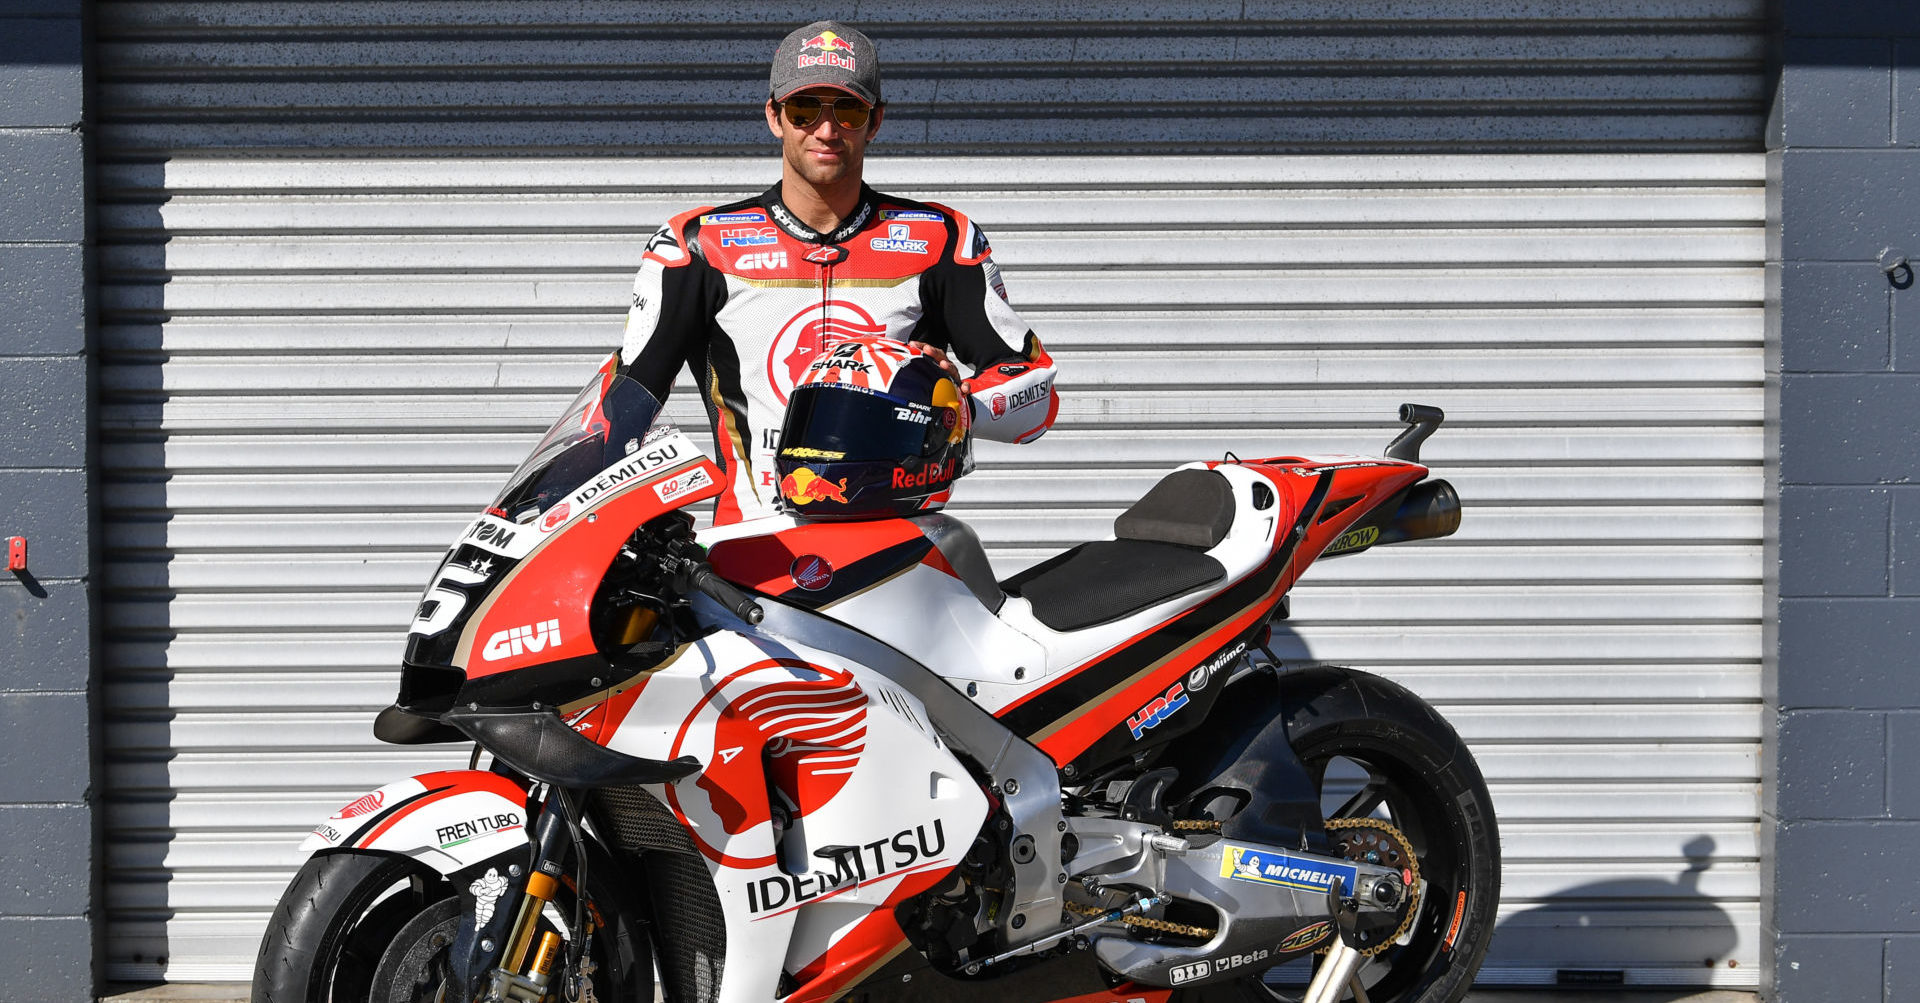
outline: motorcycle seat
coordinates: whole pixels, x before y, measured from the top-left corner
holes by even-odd
[[[1106,623],[1224,580],[1227,569],[1205,550],[1218,545],[1230,529],[1236,507],[1229,481],[1213,470],[1183,469],[1170,474],[1115,520],[1115,539],[1084,543],[1000,583],[1003,592],[1025,598],[1035,619],[1054,631],[1068,632]]]

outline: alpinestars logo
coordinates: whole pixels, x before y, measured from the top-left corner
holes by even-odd
[[[520,656],[527,652],[539,652],[550,646],[557,647],[562,643],[559,620],[551,619],[532,625],[516,627],[494,633],[488,640],[483,650],[483,657],[489,661]]]

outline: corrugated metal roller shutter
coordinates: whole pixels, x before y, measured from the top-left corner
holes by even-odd
[[[1063,361],[1066,406],[1057,430],[1031,447],[986,449],[956,508],[981,529],[1003,574],[1093,535],[1169,466],[1224,451],[1377,451],[1402,399],[1439,403],[1451,419],[1425,453],[1472,506],[1459,537],[1324,565],[1299,590],[1286,654],[1376,667],[1434,698],[1474,744],[1502,810],[1507,896],[1488,981],[1548,981],[1556,967],[1629,968],[1629,980],[1751,985],[1756,966],[1760,605],[1762,164],[1755,154],[1608,156],[1593,151],[1758,149],[1758,2],[1622,2],[1552,20],[1530,4],[1440,0],[1367,21],[1340,4],[1298,3],[1169,22],[1031,22],[1027,6],[948,6],[935,26],[907,7],[860,8],[888,55],[894,112],[870,170],[878,186],[958,203],[988,225],[1016,302]],[[776,29],[655,3],[522,4],[100,4],[101,434],[105,533],[109,975],[241,979],[304,828],[362,790],[452,756],[373,745],[369,714],[392,697],[402,626],[438,552],[618,336],[639,239],[674,210],[762,188],[774,171],[747,115]],[[1029,154],[1164,149],[1191,151],[1427,151],[1436,155],[1080,159]],[[754,159],[622,159],[700,146]],[[1559,149],[1579,156],[1459,156],[1463,151]],[[818,16],[812,8],[752,12],[780,25]],[[899,159],[954,149],[1020,158]],[[674,410],[702,426],[685,394]]]
[[[533,4],[509,0],[417,0],[407,3],[98,2],[102,139],[123,151],[356,149],[541,152],[732,153],[764,150],[764,125],[739,111],[765,98],[767,58],[785,29],[821,17],[845,17],[878,39],[891,107],[886,142],[894,152],[957,154],[1382,151],[1757,150],[1764,111],[1764,4],[1758,0],[1615,0],[1566,6],[1523,0],[1441,0],[1359,4],[1338,0],[1218,0],[1167,5],[1036,4],[1005,0],[942,3],[936,13],[910,1],[730,5],[610,0]]]
[[[1635,968],[1635,978],[1739,983],[1754,961],[1760,554],[1762,162],[1748,156],[1043,161],[1010,186],[998,160],[880,162],[875,181],[912,195],[944,194],[990,222],[1014,298],[1062,361],[1065,408],[1057,430],[1030,447],[986,447],[956,506],[987,537],[1003,573],[1107,529],[1118,510],[1178,461],[1236,451],[1374,451],[1388,439],[1399,400],[1438,402],[1451,417],[1425,453],[1471,505],[1458,537],[1328,564],[1299,588],[1287,654],[1373,666],[1433,697],[1474,744],[1499,800],[1506,842],[1507,916],[1488,977],[1527,980],[1570,965]],[[618,336],[639,235],[677,206],[752,189],[767,165],[719,162],[194,162],[110,170],[102,387],[106,461],[111,949],[115,972],[242,976],[264,913],[286,879],[297,834],[358,791],[448,757],[372,745],[369,712],[391,698],[402,627],[438,553]],[[673,404],[691,425],[705,426],[685,392]]]

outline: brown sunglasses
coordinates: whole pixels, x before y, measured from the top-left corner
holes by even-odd
[[[853,96],[839,97],[826,102],[814,95],[795,95],[779,103],[787,120],[796,128],[805,129],[812,127],[819,119],[823,108],[831,108],[834,120],[841,128],[849,130],[865,129],[874,108]]]

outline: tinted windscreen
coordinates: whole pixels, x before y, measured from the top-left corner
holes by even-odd
[[[888,398],[847,388],[802,387],[792,393],[780,448],[784,452],[797,449],[813,451],[797,456],[828,461],[898,460],[905,457],[922,455],[934,417],[929,408],[900,405]]]
[[[507,518],[524,524],[573,491],[591,477],[640,447],[659,413],[661,404],[642,386],[630,378],[603,374],[597,375],[575,399],[512,476],[492,507]]]

